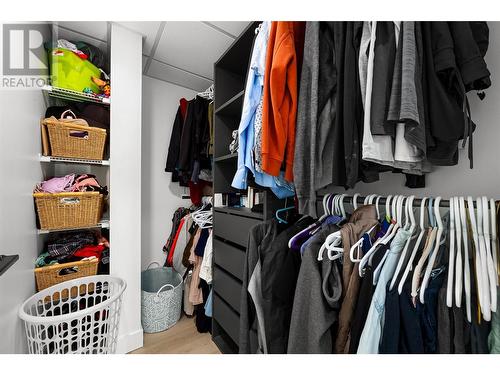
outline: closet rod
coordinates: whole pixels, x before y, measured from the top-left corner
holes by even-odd
[[[440,207],[449,207],[449,199],[442,199],[440,202]],[[366,196],[358,195],[355,203],[363,204]],[[353,196],[348,194],[345,198],[344,203],[348,203],[353,204],[352,200]],[[414,207],[420,204],[423,198],[415,198],[413,203]],[[379,200],[379,204],[385,204],[387,197],[383,195]],[[317,196],[317,201],[322,203],[323,198],[326,194],[321,196]],[[473,196],[474,209],[476,207],[476,197]],[[332,193],[332,195],[341,195],[341,193]],[[499,200],[495,200],[495,204],[498,204]],[[426,205],[428,205],[429,200],[427,199]],[[398,195],[404,195],[403,193]],[[408,194],[404,196],[409,196]]]

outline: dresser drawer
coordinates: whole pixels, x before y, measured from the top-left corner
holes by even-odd
[[[246,247],[247,245],[249,229],[257,224],[262,223],[261,220],[244,217],[243,216],[233,215],[215,211],[214,214],[214,234],[218,236],[242,246]]]
[[[244,279],[243,278],[243,271],[245,262],[246,254],[244,251],[229,244],[214,238],[213,240],[213,244],[214,262],[226,271],[227,271],[240,280]]]
[[[234,309],[238,312],[240,312],[240,304],[242,284],[239,280],[237,280],[229,274],[224,271],[217,266],[214,267],[213,286],[215,291]]]
[[[239,315],[230,308],[228,304],[221,299],[215,292],[213,295],[213,317],[223,329],[231,338],[237,345],[239,342]]]

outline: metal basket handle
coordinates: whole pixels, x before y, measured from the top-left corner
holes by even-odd
[[[171,284],[166,284],[164,285],[160,288],[156,294],[156,296],[154,298],[154,302],[157,303],[159,302],[160,298],[159,299],[159,294],[163,289],[167,287],[171,287],[172,289],[172,291],[175,287]]]

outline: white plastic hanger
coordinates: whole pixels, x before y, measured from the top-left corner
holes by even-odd
[[[377,216],[377,220],[380,221],[380,217],[379,202],[381,198],[381,196],[377,196],[375,200],[375,205]]]
[[[423,268],[426,262],[434,247],[434,243],[438,230],[435,218],[433,201],[434,203],[434,198],[430,197],[428,207],[428,212],[430,227],[432,228],[427,237],[424,247],[423,252],[416,266],[413,274],[412,281],[411,295],[413,298],[413,302],[415,306],[416,298],[418,296],[420,276]]]
[[[192,218],[201,229],[210,228],[213,226],[212,215],[213,210],[204,210],[210,204],[212,204],[212,197],[202,197],[202,207],[190,214]]]
[[[331,211],[334,215],[339,216],[341,215],[339,208],[338,203],[340,196],[341,195],[334,195],[334,196],[331,202]]]
[[[328,235],[324,242],[321,246],[319,251],[317,260],[322,262],[323,258],[323,254],[326,249],[328,256],[332,261],[333,253],[343,253],[343,248],[338,246],[342,244],[340,230],[335,232]],[[341,254],[339,257],[343,255]],[[328,250],[327,248],[328,245]]]
[[[389,243],[393,239],[397,232],[401,228],[401,224],[403,221],[403,202],[407,197],[400,195],[397,198],[395,208],[394,215],[396,222],[393,227],[389,235],[384,238],[380,243],[385,245]],[[373,275],[373,285],[376,285],[386,260],[390,252],[390,248],[387,248],[385,253],[383,257],[375,269]]]
[[[489,278],[488,265],[484,235],[483,228],[483,213],[482,200],[479,196],[476,200],[476,216],[478,232],[478,237],[479,247],[481,255],[481,273],[483,285],[483,303],[481,306],[481,310],[483,314],[483,318],[487,321],[491,321],[491,306]]]
[[[454,203],[456,232],[457,250],[455,268],[455,305],[460,308],[461,304],[463,288],[463,269],[462,246],[462,236],[461,221],[459,199],[460,198],[456,197]]]
[[[427,200],[427,197],[423,197],[421,202],[420,213],[420,232],[418,236],[407,264],[400,282],[398,286],[398,293],[401,294],[407,277],[412,267],[413,262],[420,245],[425,233],[424,218],[425,220],[425,204]]]
[[[449,200],[450,216],[449,242],[450,244],[449,249],[448,272],[447,284],[446,305],[451,308],[453,304],[453,284],[454,280],[455,258],[455,207],[454,203],[455,201],[455,197],[451,197]]]
[[[465,296],[466,310],[467,320],[471,323],[471,280],[469,259],[468,238],[467,218],[466,216],[465,201],[464,197],[460,197],[459,202],[461,225],[463,242],[464,246],[464,267],[463,276]],[[459,272],[459,270],[456,271]]]
[[[327,252],[329,259],[333,260],[332,257],[334,257],[334,253],[343,253],[343,248],[338,246],[341,245],[341,236],[340,231],[336,231],[336,232],[329,234],[320,248],[318,254],[317,260],[322,262],[324,250],[327,250],[328,245],[328,252]],[[342,215],[345,219],[345,211],[346,210],[342,211],[340,200],[344,198],[347,195],[344,194],[340,195],[335,195],[332,202],[332,212],[336,215]],[[344,254],[337,254],[339,258]]]
[[[385,217],[386,217],[389,222],[391,218],[390,204],[393,197],[392,195],[389,195],[386,200],[385,207]]]
[[[365,196],[365,198],[363,204],[364,205],[365,205],[369,204],[371,197],[375,195],[373,194],[372,194]]]
[[[490,299],[490,307],[492,312],[496,312],[497,308],[497,292],[496,288],[497,284],[496,280],[497,280],[496,268],[493,259],[491,251],[491,245],[490,222],[490,216],[487,197],[483,195],[482,199],[483,217],[483,231],[484,235],[483,237],[485,246],[487,266],[488,276],[489,281]]]
[[[357,202],[357,198],[361,195],[359,193],[355,193],[352,198],[352,203],[354,211],[358,208]]]
[[[363,257],[361,260],[358,271],[361,278],[363,276],[364,270],[367,264],[371,264],[371,260],[374,253],[378,250],[379,246],[382,242],[383,239],[389,235],[391,231],[394,224],[392,221],[385,235],[375,241],[375,242],[369,250]],[[385,207],[385,214],[387,220],[391,220],[390,203],[393,195],[389,195],[386,200]],[[394,201],[396,198],[394,196]]]
[[[321,219],[323,219],[330,215],[330,208],[327,204],[328,200],[331,196],[331,194],[326,194],[323,198],[322,202],[323,210],[324,213],[323,214],[320,218]]]
[[[347,195],[348,194],[341,194],[340,199],[340,207],[342,216],[344,220],[347,218],[346,212],[344,204],[344,200]]]
[[[409,230],[410,235],[404,246],[393,276],[388,290],[392,290],[396,282],[399,273],[403,266],[410,243],[414,239],[413,235],[415,231],[416,227],[416,222],[413,210],[413,202],[416,196],[412,195],[407,200],[407,219],[409,215],[409,220],[407,220],[410,225],[408,229],[405,225],[405,230]]]
[[[424,302],[424,294],[430,279],[430,275],[441,246],[441,240],[444,229],[444,227],[440,212],[440,204],[441,198],[439,195],[436,199],[434,206],[434,214],[436,218],[437,226],[437,230],[436,239],[434,243],[434,249],[431,255],[428,263],[426,269],[422,282],[419,295],[421,304],[425,303]]]
[[[361,261],[362,257],[360,257],[361,253],[361,251],[364,241],[364,234],[357,242],[353,244],[353,245],[350,249],[350,258],[351,262],[355,263],[359,263]],[[376,196],[376,194],[371,194],[373,195],[370,195],[365,198],[364,205],[371,204],[372,204],[373,200]],[[370,234],[376,229],[377,225],[375,225],[367,231],[366,234]]]
[[[489,300],[489,293],[487,290],[488,281],[487,280],[487,273],[483,275],[482,268],[482,255],[480,249],[480,245],[478,227],[476,223],[476,217],[474,209],[474,205],[472,197],[468,196],[467,199],[469,215],[473,236],[474,245],[476,258],[475,262],[476,279],[478,294],[479,304],[484,317],[485,312],[484,311],[486,305],[485,298],[486,293]],[[490,308],[488,308],[487,316],[490,312]]]
[[[497,231],[497,218],[495,202],[493,199],[490,199],[490,212],[491,218],[490,223],[491,221],[491,239],[493,259],[495,267],[496,272],[499,273],[498,266],[498,257],[497,238],[498,240]],[[499,281],[497,276],[496,280],[497,286],[499,285]]]
[[[291,248],[292,246],[293,241],[295,241],[296,237],[300,236],[318,225],[318,222],[320,222],[330,215],[329,208],[327,204],[327,201],[330,196],[330,194],[326,194],[323,198],[322,202],[324,214],[319,218],[317,222],[310,225],[296,234],[293,237],[292,236],[288,242],[288,248]]]

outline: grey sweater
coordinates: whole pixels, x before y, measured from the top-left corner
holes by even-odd
[[[288,354],[333,354],[333,346],[335,339],[332,329],[338,318],[342,288],[341,275],[336,261],[330,261],[325,253],[322,261],[317,260],[319,248],[329,234],[340,229],[334,224],[324,224],[319,232],[306,243],[296,289],[290,327],[288,346]]]
[[[296,128],[296,135],[294,161],[294,179],[296,191],[299,203],[299,213],[306,214],[316,218],[316,190],[315,181],[316,167],[315,163],[316,159],[315,151],[316,151],[318,108],[318,88],[319,66],[319,22],[306,22],[304,50],[299,93]]]
[[[420,25],[413,21],[405,21],[401,23],[400,40],[396,55],[396,61],[391,91],[391,95],[387,117],[387,122],[400,123],[405,123],[405,136],[406,140],[414,145],[425,155],[426,148],[422,85],[422,67],[421,34],[420,30],[415,27]]]

